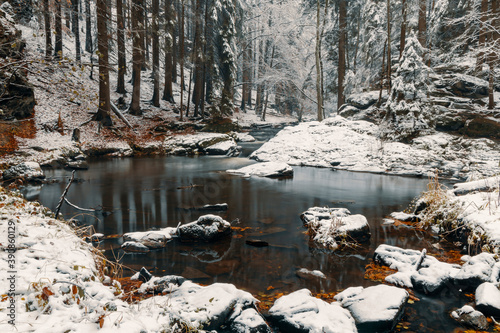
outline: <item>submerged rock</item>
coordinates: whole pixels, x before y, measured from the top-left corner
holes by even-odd
[[[457,321],[461,324],[465,326],[480,330],[486,330],[488,327],[488,322],[485,316],[480,312],[476,310],[472,307],[468,305],[466,305],[461,308],[456,310],[451,313],[451,317]]]
[[[121,247],[124,251],[129,252],[145,253],[149,252],[149,248],[146,246],[140,243],[132,241],[129,241],[122,244]]]
[[[500,291],[497,286],[493,283],[489,282],[485,282],[478,287],[475,292],[476,306],[477,309],[486,315],[491,316],[500,317]]]
[[[299,215],[305,226],[309,228],[312,239],[316,242],[328,248],[335,249],[339,247],[339,242],[346,241],[350,241],[363,242],[368,240],[371,235],[370,228],[367,219],[361,214],[352,215],[348,209],[344,208],[335,208],[313,207]]]
[[[245,177],[255,176],[264,177],[274,178],[283,177],[293,177],[293,168],[286,163],[278,162],[266,162],[264,163],[259,163],[250,165],[236,170],[230,169],[225,171],[229,173],[241,175]]]
[[[379,285],[367,288],[359,287],[351,287],[336,295],[335,299],[340,302],[343,307],[349,310],[353,317],[360,332],[387,332],[392,330],[396,325],[402,315],[409,296],[408,292],[403,289],[391,286],[383,285]]]
[[[295,332],[334,333],[340,333],[357,332],[356,326],[353,318],[349,312],[341,307],[338,303],[328,303],[320,299],[313,297],[308,289],[301,289],[290,294],[279,298],[269,310],[269,319],[279,328],[281,332]]]
[[[224,220],[218,216],[209,214],[199,217],[197,221],[182,225],[178,229],[178,235],[181,241],[199,241],[210,242],[218,239],[231,233],[231,228],[230,223]]]
[[[40,166],[37,162],[23,162],[4,171],[3,176],[3,180],[10,180],[21,179],[27,181],[39,181],[45,178],[45,176]]]

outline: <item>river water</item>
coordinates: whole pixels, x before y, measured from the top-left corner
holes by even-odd
[[[256,162],[246,159],[208,156],[188,157],[158,157],[91,160],[89,170],[76,172],[77,181],[71,186],[67,197],[69,201],[81,207],[103,209],[96,213],[84,213],[64,205],[62,212],[65,218],[74,217],[107,236],[166,227],[172,227],[196,220],[199,216],[209,213],[194,209],[207,204],[228,203],[228,211],[214,212],[228,221],[240,220],[233,224],[239,228],[229,238],[210,244],[186,244],[171,240],[164,249],[144,254],[124,254],[120,249],[121,237],[110,238],[100,244],[107,256],[120,258],[126,267],[125,276],[144,266],[155,275],[185,275],[200,283],[227,282],[254,294],[289,292],[307,287],[313,292],[333,292],[353,286],[367,286],[378,284],[364,278],[365,266],[369,263],[375,248],[382,243],[413,249],[430,248],[437,240],[431,235],[406,226],[387,225],[383,223],[384,217],[394,211],[402,210],[427,187],[428,179],[423,179],[341,171],[306,167],[294,167],[294,177],[290,179],[245,178],[227,174],[223,170],[239,168]],[[354,214],[364,214],[369,221],[372,234],[370,242],[358,248],[343,252],[330,252],[317,247],[309,239],[299,217],[300,213],[313,206],[346,207]],[[410,330],[415,331],[450,331],[456,326],[447,313],[466,301],[448,291],[435,297],[425,297],[408,308]],[[25,188],[25,196],[54,210],[72,172],[65,170],[47,170],[45,175],[54,182],[38,187]],[[319,270],[327,276],[326,280],[300,278],[296,273],[299,268]],[[245,244],[247,239],[258,239],[268,242],[271,246],[258,248]],[[246,150],[252,150],[256,145],[248,144]]]

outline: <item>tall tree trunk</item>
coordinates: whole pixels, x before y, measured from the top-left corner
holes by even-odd
[[[339,44],[338,67],[338,95],[337,112],[341,106],[345,103],[344,88],[344,83],[346,68],[346,56],[347,28],[347,0],[340,0],[339,9],[339,30],[340,34],[339,39]]]
[[[85,5],[86,25],[86,30],[85,51],[91,54],[93,51],[92,41],[91,24],[90,1],[91,0],[85,0]]]
[[[107,11],[106,0],[97,0],[97,19],[98,39],[99,61],[99,104],[98,111],[96,115],[96,120],[101,122],[102,125],[107,126],[112,126],[112,121],[110,115],[110,110],[111,106],[110,99],[109,70],[108,72],[108,40],[107,27],[108,15]]]
[[[184,1],[186,0],[181,0],[181,4],[182,8],[181,10],[180,31],[180,53],[179,57],[181,81],[180,108],[180,121],[183,121],[183,112],[184,78],[184,34],[185,6]]]
[[[488,18],[488,0],[481,0],[481,7],[480,22],[481,20],[480,28],[478,46],[480,50],[477,57],[476,68],[476,72],[478,73],[480,72],[485,61],[485,54],[483,50],[486,45],[487,30],[488,30],[486,26]]]
[[[62,27],[62,8],[61,1],[63,0],[55,0],[56,4],[55,25],[55,43],[54,54],[55,58],[59,60],[62,59],[63,53]]]
[[[52,48],[52,40],[51,35],[52,37],[51,24],[51,13],[49,7],[49,0],[44,0],[43,5],[44,5],[45,37],[45,42],[46,40],[45,47],[45,56],[47,60],[51,58],[53,49]]]
[[[380,76],[380,86],[379,95],[376,107],[380,107],[382,102],[382,96],[384,84],[383,83],[384,76],[386,72],[385,71],[385,65],[386,51],[387,43],[388,39],[386,39],[384,46],[383,53],[382,66]]]
[[[77,62],[81,62],[81,50],[80,41],[79,20],[79,13],[78,8],[79,4],[79,0],[72,0],[72,6],[73,14],[72,21],[74,38],[75,38],[76,60]]]
[[[426,6],[427,0],[419,0],[419,6],[418,27],[418,39],[423,48],[426,48],[426,31],[427,33],[426,24],[426,17],[427,13]]]
[[[64,1],[65,5],[64,7],[65,21],[66,27],[69,31],[71,28],[71,1],[69,2],[65,0]]]
[[[160,92],[159,53],[159,0],[153,0],[152,5],[152,33],[153,43],[152,47],[153,67],[153,76],[154,84],[152,102],[154,106],[159,107],[160,105]]]
[[[490,35],[490,44],[494,44],[500,42],[500,0],[492,0],[491,7],[491,14],[490,16],[492,19],[491,25],[492,27]],[[494,76],[495,64],[498,64],[500,55],[494,52],[491,52],[488,57],[489,67],[489,96],[488,109],[492,110],[495,108],[494,93]]]
[[[202,92],[204,88],[203,71],[203,56],[202,52],[203,48],[202,27],[202,0],[196,0],[195,24],[194,47],[194,79],[193,98],[192,100],[194,104],[194,117],[198,116],[199,108],[203,102],[202,97]]]
[[[144,42],[145,58],[145,63],[149,63],[150,61],[150,52],[149,47],[150,43],[149,24],[148,26],[149,18],[148,13],[149,15],[148,1],[146,0],[144,2],[144,18],[143,22],[144,26],[143,33],[144,39],[143,44]],[[144,69],[148,66],[143,66],[143,70]]]
[[[391,61],[392,63],[391,56],[391,7],[390,0],[387,0],[387,88],[389,93],[392,86],[392,66]]]
[[[165,42],[164,40],[165,47],[164,54],[165,54],[164,77],[164,88],[163,95],[162,99],[174,104],[172,81],[173,83],[172,77],[173,55],[172,57],[173,49],[174,29],[175,11],[172,5],[171,0],[165,0],[164,18],[165,22]]]
[[[321,58],[321,35],[320,31],[321,29],[320,24],[321,26],[320,9],[320,2],[321,1],[317,0],[316,21],[316,35],[315,56],[316,78],[316,84],[317,106],[317,120],[322,122],[323,118],[323,92],[321,83],[322,81],[322,73],[320,64]]]
[[[117,89],[117,93],[124,94],[126,93],[125,84],[126,62],[125,45],[125,26],[123,6],[123,0],[116,0],[117,24],[117,38],[118,60],[118,66]]]
[[[132,99],[129,111],[132,115],[142,115],[142,111],[140,107],[141,87],[141,69],[143,61],[143,35],[141,32],[141,27],[143,20],[143,0],[133,0],[132,5],[132,23],[133,45],[133,74],[134,78],[133,83],[133,88]]]
[[[406,37],[407,17],[407,7],[406,0],[402,0],[402,20],[400,38],[400,53],[399,58],[400,60],[405,46],[406,41]]]

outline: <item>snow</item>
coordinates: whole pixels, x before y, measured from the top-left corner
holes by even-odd
[[[158,230],[141,232],[130,232],[123,235],[124,240],[129,240],[139,242],[145,241],[156,242],[165,242],[170,240],[175,235],[176,229],[172,227],[169,227]]]
[[[328,303],[322,300],[312,297],[310,291],[306,289],[302,289],[282,297],[275,301],[274,305],[270,308],[269,312],[270,316],[281,323],[285,323],[282,327],[292,327],[296,330],[304,331],[314,333],[332,333],[337,332],[342,333],[353,332],[357,332],[354,321],[350,313],[344,309],[337,303]]]
[[[298,272],[303,274],[310,275],[324,279],[326,279],[326,275],[322,272],[318,270],[309,270],[306,268],[302,268],[298,270]]]
[[[492,191],[500,187],[500,176],[491,177],[474,181],[463,183],[454,184],[452,192],[456,195],[461,195],[470,193],[476,191],[481,191],[483,192],[488,191]]]
[[[241,175],[244,177],[256,176],[263,177],[274,177],[289,176],[293,175],[293,170],[291,166],[286,163],[278,162],[268,162],[264,163],[260,163],[254,164],[238,169],[229,169],[225,172],[229,173]]]
[[[500,315],[500,291],[497,285],[489,282],[485,282],[478,287],[475,292],[476,306],[484,313],[496,316]]]
[[[230,135],[233,136],[237,142],[255,142],[256,140],[253,136],[247,133],[241,133],[235,132]]]
[[[393,322],[398,319],[399,315],[402,313],[402,309],[406,303],[409,297],[408,293],[405,289],[384,285],[371,286],[373,287],[364,288],[360,287],[348,288],[344,291],[336,295],[335,298],[344,308],[348,308],[355,319],[357,324],[363,324],[387,321]]]
[[[431,176],[436,168],[443,174],[449,177],[464,178],[473,173],[481,175],[490,176],[500,171],[499,163],[500,147],[490,140],[486,139],[466,139],[443,133],[432,134],[417,138],[410,144],[380,140],[377,135],[379,131],[377,126],[365,121],[350,121],[336,115],[321,122],[300,123],[296,126],[290,126],[285,128],[250,156],[259,161],[278,161],[285,162],[291,165],[300,165],[320,167],[330,167],[334,163],[338,169],[400,175]]]

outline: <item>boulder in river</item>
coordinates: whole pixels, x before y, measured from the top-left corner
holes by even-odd
[[[317,243],[332,249],[337,249],[342,241],[349,241],[353,240],[357,242],[363,242],[368,240],[371,236],[370,229],[367,219],[362,215],[358,214],[352,215],[348,209],[344,208],[335,208],[313,207],[299,215],[304,224],[309,230],[311,238]]]
[[[121,247],[124,251],[129,252],[145,253],[149,252],[149,248],[141,243],[132,241],[129,241],[122,244]]]
[[[164,142],[164,146],[166,153],[178,155],[190,155],[200,153],[214,155],[220,155],[235,154],[239,153],[239,149],[234,139],[230,136],[226,134],[216,133],[198,133],[194,134],[168,137]]]
[[[486,330],[489,324],[485,316],[481,312],[476,310],[470,305],[466,305],[461,308],[456,310],[451,313],[451,317],[457,321],[461,324],[468,327],[479,330]]]
[[[379,285],[366,288],[360,287],[351,287],[336,295],[335,298],[343,307],[349,310],[353,317],[360,332],[387,332],[392,330],[396,325],[403,313],[407,302],[409,298],[408,292],[404,289],[385,285]]]
[[[473,290],[484,282],[498,282],[498,270],[500,267],[495,259],[495,255],[483,252],[475,256],[463,256],[461,260],[465,261],[460,270],[454,278],[455,284],[466,290]]]
[[[132,232],[124,234],[123,237],[125,241],[131,241],[135,242],[140,243],[150,249],[156,249],[165,247],[166,243],[171,240],[177,228],[168,227],[163,229],[141,232]]]
[[[17,165],[13,166],[6,170],[3,174],[3,180],[9,180],[22,179],[26,181],[35,181],[33,182],[39,181],[45,178],[45,176],[40,166],[37,162],[24,162]]]
[[[500,317],[500,291],[497,286],[493,283],[489,282],[485,282],[478,287],[475,292],[476,306],[477,309],[486,315],[491,316]]]
[[[221,217],[214,215],[209,214],[199,217],[197,221],[182,225],[178,229],[178,235],[181,241],[200,241],[209,242],[214,241],[218,239],[231,233],[231,228],[230,223],[224,220]]]
[[[284,177],[293,177],[293,168],[286,163],[282,162],[265,162],[263,163],[258,163],[247,166],[236,170],[232,169],[226,170],[228,173],[241,175],[244,177],[256,176],[263,177],[275,178]]]
[[[272,331],[263,318],[262,315],[253,308],[248,308],[244,310],[233,315],[231,319],[230,331],[236,333],[271,333]]]
[[[301,289],[290,294],[279,298],[269,310],[269,319],[279,328],[281,332],[300,333],[316,332],[333,333],[340,333],[357,332],[356,326],[353,318],[349,312],[341,307],[338,303],[328,303],[320,299],[315,298],[308,289]]]

